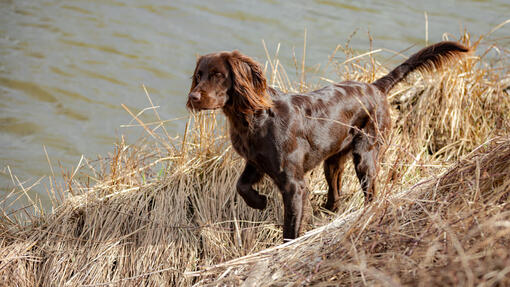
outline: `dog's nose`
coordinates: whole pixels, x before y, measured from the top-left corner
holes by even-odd
[[[199,92],[191,92],[189,95],[189,99],[193,102],[197,102],[200,101],[201,96]]]

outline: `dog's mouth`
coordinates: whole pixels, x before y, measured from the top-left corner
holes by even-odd
[[[188,100],[186,104],[186,108],[191,111],[200,111],[200,108],[195,104],[193,104],[193,102],[189,100]]]
[[[190,100],[188,100],[186,106],[187,109],[193,112],[198,112],[204,110],[216,110],[222,108],[220,105],[210,106],[202,106],[200,102],[194,102]]]

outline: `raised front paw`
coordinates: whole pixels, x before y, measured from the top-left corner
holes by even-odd
[[[249,201],[247,199],[246,202],[250,207],[261,210],[265,209],[267,205],[267,197],[264,195],[262,195],[258,194],[257,196],[253,196]]]

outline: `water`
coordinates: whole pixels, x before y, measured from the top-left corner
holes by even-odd
[[[352,32],[358,29],[358,36],[353,39],[352,47],[367,51],[369,47],[367,31],[372,35],[376,49],[382,47],[399,51],[416,44],[414,51],[425,44],[425,25],[424,12],[428,13],[430,42],[439,41],[445,32],[457,37],[464,28],[475,35],[485,34],[498,24],[510,17],[510,3],[506,0],[480,1],[462,1],[444,0],[422,1],[369,0],[361,1],[306,0],[292,1],[271,0],[261,1],[183,1],[118,1],[108,0],[56,1],[12,1],[0,0],[0,7],[0,158],[0,199],[12,190],[13,186],[7,165],[25,186],[50,173],[43,146],[44,145],[54,165],[72,169],[78,162],[82,154],[89,158],[109,152],[119,135],[131,131],[119,127],[132,119],[119,105],[123,104],[136,111],[148,106],[142,87],[146,85],[154,102],[161,106],[158,113],[165,119],[186,116],[185,103],[196,55],[221,50],[237,49],[261,61],[265,61],[265,53],[260,40],[264,39],[271,51],[281,42],[280,57],[287,67],[292,67],[292,48],[299,57],[302,53],[303,33],[307,28],[307,63],[312,66],[324,63],[337,44],[344,44]],[[491,37],[507,43],[510,35],[510,25],[497,31]],[[49,207],[44,184],[30,191],[39,194],[44,206]],[[168,123],[167,129],[175,133],[181,131],[185,121],[177,121]],[[326,75],[336,80],[335,74]]]

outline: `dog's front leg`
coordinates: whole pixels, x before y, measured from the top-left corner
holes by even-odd
[[[245,167],[236,185],[237,191],[242,197],[248,206],[253,208],[262,210],[266,207],[267,203],[267,198],[265,195],[261,195],[258,191],[252,188],[252,185],[260,181],[265,173],[260,172],[253,164],[246,162]]]
[[[304,215],[304,210],[305,200],[307,196],[307,188],[304,179],[287,178],[284,184],[279,185],[282,194],[284,205],[284,216],[283,237],[284,241],[297,238],[301,232]]]

